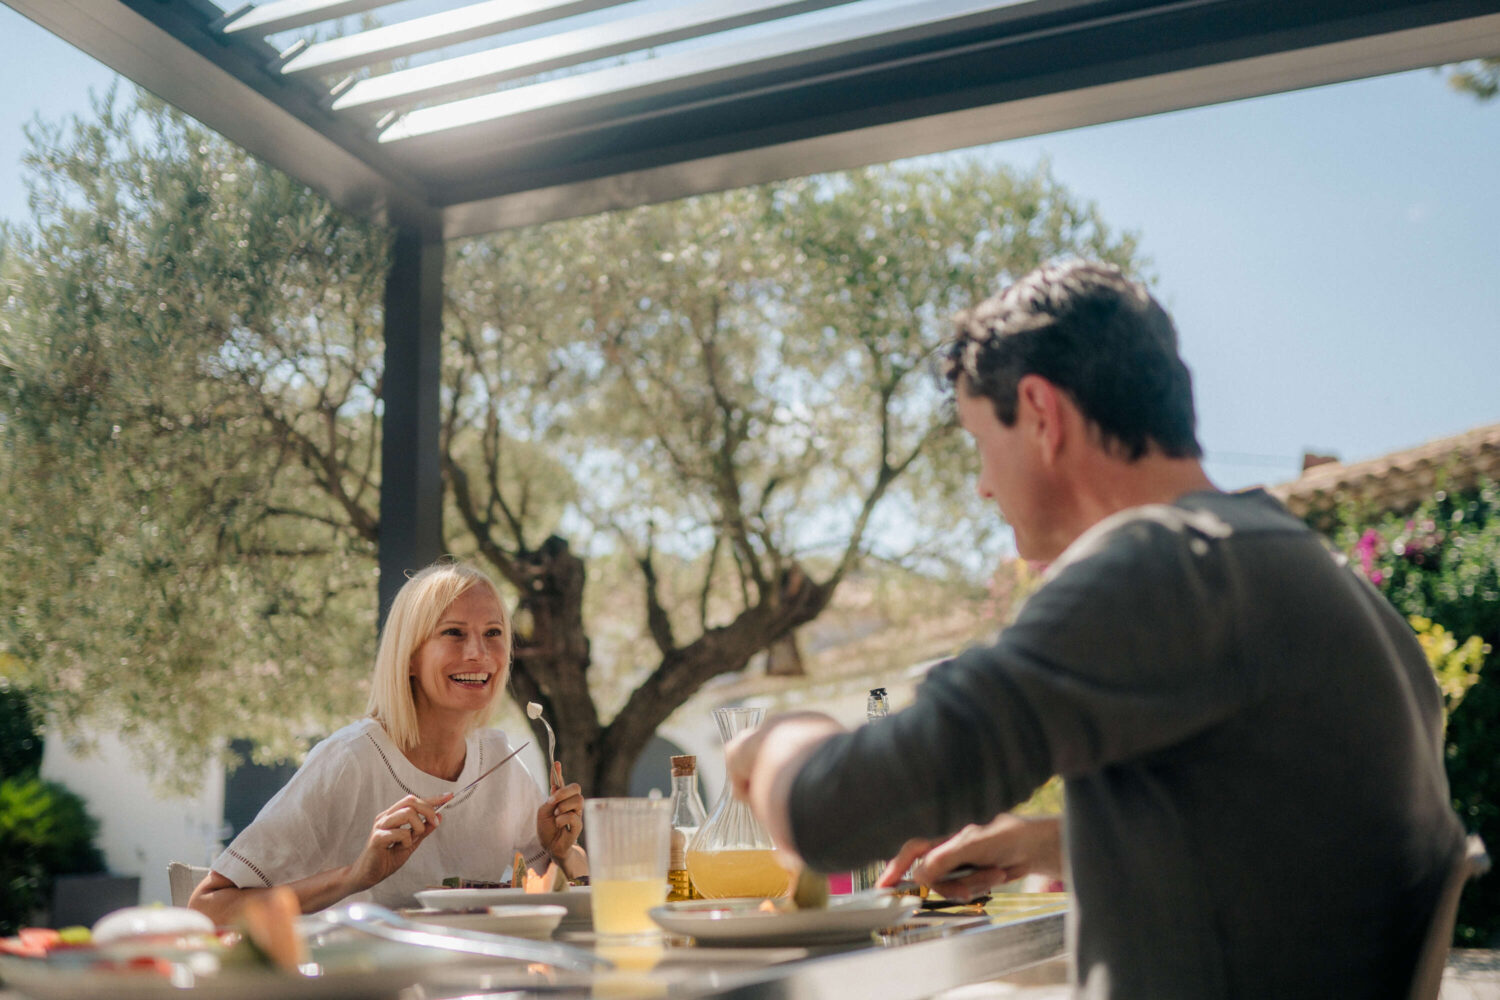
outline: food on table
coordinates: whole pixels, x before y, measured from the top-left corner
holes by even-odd
[[[221,936],[207,916],[179,907],[148,906],[123,908],[106,915],[91,928],[71,927],[55,930],[43,928],[25,928],[12,938],[0,939],[0,953],[43,961],[60,953],[68,953],[68,961],[94,970],[171,977],[182,969],[196,975],[216,973],[232,952],[231,943],[239,937],[230,931]]]
[[[795,909],[827,909],[829,902],[829,886],[827,876],[804,866],[798,872],[793,885],[790,901]]]
[[[528,894],[559,892],[566,891],[569,884],[568,876],[556,862],[550,862],[545,872],[539,873],[529,868],[521,852],[516,852],[513,859],[512,872],[512,885],[522,888]]]
[[[791,892],[789,896],[764,899],[757,908],[757,912],[774,914],[795,912],[801,910],[820,910],[828,908],[830,898],[827,876],[804,866],[793,879]]]
[[[289,887],[282,886],[247,896],[239,919],[245,945],[267,964],[285,971],[295,972],[308,961],[306,946],[295,925],[302,909],[295,894]]]
[[[518,851],[513,858],[513,879],[509,881],[486,881],[453,876],[444,878],[440,886],[433,886],[428,888],[499,889],[519,888],[531,894],[561,892],[565,891],[571,886],[589,885],[588,875],[570,879],[560,865],[551,861],[545,870],[538,872],[528,867],[522,854]]]
[[[92,933],[90,928],[81,926],[62,927],[57,933],[62,945],[86,945],[92,943]]]
[[[543,873],[538,873],[526,868],[523,884],[525,892],[529,894],[559,892],[566,891],[569,881],[565,872],[556,862],[551,862]]]
[[[0,939],[0,954],[32,958],[43,958],[55,951],[89,944],[90,934],[89,928],[79,927],[64,928],[60,931],[48,928],[23,927],[13,936]]]
[[[510,888],[512,884],[508,881],[500,881],[500,882],[471,879],[455,876],[443,878],[441,886],[434,888],[458,888],[489,889]]]
[[[126,940],[176,939],[194,935],[212,935],[216,932],[212,920],[200,912],[183,907],[135,906],[114,911],[106,915],[94,924],[91,935],[92,942],[98,946]]]

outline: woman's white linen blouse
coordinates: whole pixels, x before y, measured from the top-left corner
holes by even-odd
[[[210,866],[242,889],[281,885],[353,862],[364,848],[377,815],[409,793],[427,799],[461,789],[512,750],[506,735],[497,729],[470,734],[462,774],[448,782],[419,770],[397,749],[376,719],[364,719],[337,731],[310,751],[303,765]],[[441,823],[400,869],[371,889],[348,897],[394,908],[415,906],[414,893],[452,876],[494,882],[508,880],[513,854],[519,850],[534,869],[544,867],[548,858],[537,837],[536,816],[544,800],[540,786],[518,758],[444,806]]]

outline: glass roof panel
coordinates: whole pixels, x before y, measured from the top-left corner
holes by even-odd
[[[547,71],[673,43],[711,32],[722,31],[841,3],[845,0],[727,0],[713,4],[695,4],[683,11],[649,4],[644,12],[536,38],[506,43],[477,52],[366,78],[347,88],[331,105],[336,110],[363,108],[410,108],[428,100],[503,81],[537,75]]]
[[[650,58],[413,110],[388,125],[380,134],[381,143],[394,143],[586,102],[597,104],[649,98],[660,99],[713,82],[719,83],[834,55],[852,57],[855,53],[974,26],[976,20],[995,17],[1008,9],[1034,6],[1036,0],[956,0],[938,5],[927,0],[858,0],[829,9],[795,16],[698,38],[694,44],[656,51]]]

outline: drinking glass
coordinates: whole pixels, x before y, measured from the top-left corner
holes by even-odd
[[[668,887],[667,874],[670,845],[672,799],[616,798],[596,798],[585,801],[585,828],[587,835],[594,930],[601,936],[615,938],[654,935],[660,932],[647,911],[664,903]]]

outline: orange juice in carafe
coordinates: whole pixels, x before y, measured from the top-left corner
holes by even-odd
[[[687,851],[687,870],[695,888],[705,898],[779,896],[787,894],[791,875],[779,862],[775,849],[731,849],[719,851]]]
[[[790,874],[777,862],[775,846],[768,833],[755,818],[747,805],[734,797],[727,780],[713,809],[686,847],[687,874],[695,888],[703,897],[720,898],[735,896],[775,896],[787,894]],[[753,728],[760,723],[765,711],[759,707],[737,707],[717,708],[714,713],[721,737],[726,744],[738,734]]]

